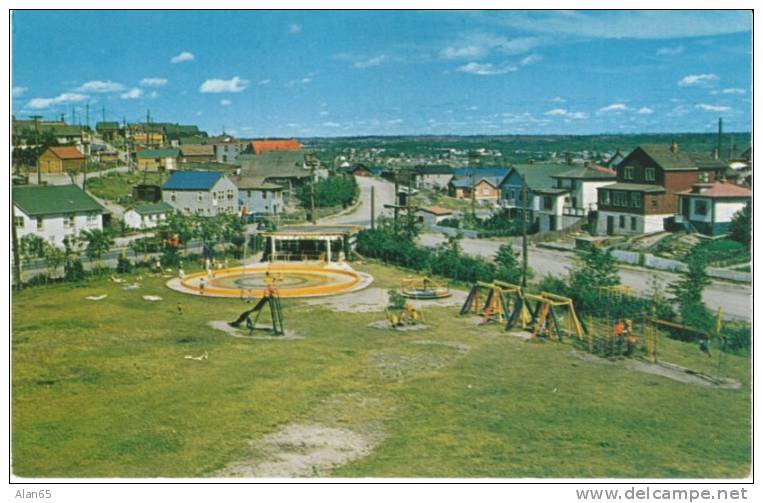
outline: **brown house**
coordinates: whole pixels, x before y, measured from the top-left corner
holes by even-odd
[[[691,156],[680,151],[677,142],[670,145],[643,145],[636,148],[616,166],[616,183],[598,187],[598,203],[597,230],[598,234],[636,234],[656,232],[664,230],[665,220],[672,217],[679,212],[677,194],[690,188],[697,182],[713,182],[725,172],[725,164],[710,158]]]
[[[52,174],[62,174],[68,171],[78,171],[84,169],[85,165],[85,156],[76,147],[70,146],[64,146],[60,147],[50,147],[41,154],[38,160],[41,173]]]
[[[210,162],[215,160],[215,155],[214,146],[210,144],[209,145],[191,144],[189,145],[181,145],[179,149],[180,150],[181,162],[185,163],[200,162]]]

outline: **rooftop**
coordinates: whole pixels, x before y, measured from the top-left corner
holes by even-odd
[[[164,190],[208,190],[214,186],[223,175],[222,173],[210,171],[175,171],[161,188]]]
[[[138,158],[144,158],[142,159],[153,158],[164,158],[171,157],[175,158],[179,156],[179,149],[166,148],[168,149],[149,149],[143,150],[138,153]]]
[[[555,174],[549,175],[553,178],[569,178],[589,180],[601,180],[616,179],[616,173],[614,170],[594,164],[588,164]]]
[[[426,212],[438,216],[442,216],[449,215],[453,214],[452,210],[445,208],[437,206],[431,206],[429,207],[420,208],[419,211]]]
[[[49,150],[57,157],[62,160],[79,159],[85,159],[85,157],[76,147],[70,146],[62,146],[60,147],[49,147],[48,151]]]
[[[695,184],[692,189],[678,193],[684,194],[715,198],[752,198],[752,192],[750,189],[727,182],[717,182],[705,184]]]
[[[257,155],[267,152],[278,151],[296,151],[300,150],[301,146],[297,140],[292,138],[293,139],[271,140],[255,140],[251,142],[252,150]]]
[[[104,208],[93,198],[76,185],[50,185],[46,186],[30,185],[13,187],[12,195],[14,204],[22,211],[29,216],[38,216],[87,212],[104,212]]]
[[[659,185],[640,184],[630,183],[613,183],[615,184],[606,185],[601,187],[597,190],[607,189],[605,190],[612,190],[633,191],[650,193],[665,192],[665,188]]]
[[[133,210],[139,214],[144,215],[172,212],[174,207],[163,201],[153,203],[143,203],[137,204],[131,208]]]

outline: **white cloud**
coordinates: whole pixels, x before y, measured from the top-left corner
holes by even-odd
[[[29,101],[26,106],[32,109],[46,109],[53,105],[80,102],[85,100],[89,97],[83,94],[75,93],[63,93],[54,98],[35,98]]]
[[[707,87],[715,84],[719,79],[717,75],[713,74],[699,74],[695,75],[688,75],[678,81],[678,85],[682,87],[688,87],[692,86]]]
[[[567,100],[565,98],[558,96],[553,98],[549,101],[559,103],[565,103]]]
[[[636,112],[636,113],[646,115],[651,114],[655,111],[654,110],[648,107],[640,107]]]
[[[227,92],[236,93],[245,90],[249,83],[247,79],[242,79],[235,75],[231,80],[217,79],[208,79],[201,85],[199,91],[203,93],[218,93]]]
[[[600,108],[597,112],[603,113],[614,112],[618,112],[629,111],[630,109],[626,104],[620,103],[613,103],[613,104]]]
[[[555,108],[544,113],[544,115],[557,117],[561,117],[569,119],[584,119],[588,118],[588,114],[584,112],[572,112],[562,108]]]
[[[119,96],[123,99],[137,99],[143,96],[144,92],[142,89],[138,88],[133,88]]]
[[[223,106],[228,106],[232,105],[232,101],[228,99],[223,99],[220,101],[220,105]]]
[[[192,61],[196,58],[195,57],[191,52],[184,51],[171,58],[170,62],[174,64],[188,61]]]
[[[715,112],[724,112],[732,110],[730,107],[726,106],[706,104],[696,104],[696,108],[706,111]]]
[[[485,55],[487,52],[486,48],[474,45],[469,45],[461,47],[447,47],[441,50],[439,54],[441,58],[448,59],[470,59],[479,58]]]
[[[151,99],[155,99],[159,97],[159,93],[158,92],[154,90],[149,95],[149,96]]]
[[[320,111],[319,114],[321,116],[328,116],[329,114],[329,112],[324,110],[322,111]]]
[[[272,81],[269,79],[264,79],[257,82],[257,85],[266,85],[270,83]]]
[[[311,76],[307,76],[302,78],[288,81],[285,85],[285,87],[290,88],[292,88],[299,85],[304,85],[308,84],[313,81]]]
[[[125,88],[122,84],[111,81],[92,80],[84,83],[75,90],[81,92],[108,93],[123,91]]]
[[[483,63],[471,62],[458,68],[457,67],[456,71],[470,74],[483,76],[504,74],[518,70],[515,66],[510,66],[506,65],[502,66],[496,66],[491,63]]]
[[[169,80],[165,78],[151,77],[149,78],[145,78],[140,81],[140,86],[153,87],[160,87],[166,85]]]
[[[27,87],[18,86],[14,86],[12,89],[12,97],[15,98],[21,97],[27,91]]]
[[[341,124],[336,122],[329,121],[327,122],[322,123],[322,126],[327,127],[333,128],[337,128],[341,126]]]
[[[657,56],[666,57],[674,57],[683,54],[684,50],[683,46],[679,45],[674,47],[662,47],[657,50],[656,53]]]
[[[377,66],[381,65],[387,58],[385,55],[380,55],[378,56],[372,57],[365,60],[355,62],[353,65],[354,68],[360,69]]]
[[[541,55],[537,54],[532,54],[527,56],[520,61],[520,65],[522,66],[526,66],[540,61],[543,59]]]
[[[723,94],[744,94],[746,93],[745,89],[739,88],[726,88],[728,89],[724,89],[720,92]]]
[[[291,24],[289,27],[288,33],[291,34],[297,34],[302,32],[302,26],[298,24]]]

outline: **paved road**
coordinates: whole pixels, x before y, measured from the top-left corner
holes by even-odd
[[[722,306],[726,318],[751,320],[752,304],[751,289],[750,285],[731,283],[720,281],[713,281],[705,289],[703,298],[707,306],[714,310]],[[556,276],[566,276],[572,266],[574,257],[573,253],[532,247],[527,260],[537,279],[548,274]],[[636,294],[646,294],[650,291],[652,278],[657,277],[665,287],[679,278],[678,274],[629,266],[620,266],[620,277],[623,284],[632,287]],[[465,253],[490,257],[494,256],[500,245],[506,242],[512,242],[516,251],[521,251],[516,238],[508,239],[502,241],[464,238],[460,243]],[[423,234],[418,241],[425,246],[433,246],[446,240],[442,235],[432,234]]]
[[[384,208],[384,204],[392,204],[394,201],[394,184],[385,180],[374,177],[356,177],[361,192],[360,197],[360,204],[350,213],[326,217],[319,220],[319,224],[356,224],[366,226],[370,226],[370,199],[371,187],[375,187],[375,197],[376,219],[385,214],[391,215],[391,210]]]

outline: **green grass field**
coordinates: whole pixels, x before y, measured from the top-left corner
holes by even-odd
[[[88,190],[98,197],[111,201],[116,201],[132,194],[133,186],[140,183],[156,184],[160,184],[166,181],[167,175],[161,173],[153,172],[141,173],[133,172],[131,173],[110,173],[104,176],[88,180],[87,184]]]
[[[31,288],[15,294],[12,301],[12,467],[17,477],[211,477],[235,463],[261,464],[274,456],[272,451],[250,444],[293,425],[318,425],[373,438],[373,448],[337,466],[314,466],[312,475],[356,477],[743,477],[749,475],[751,460],[750,358],[728,356],[727,375],[743,383],[738,391],[697,386],[613,366],[590,363],[575,356],[569,343],[526,342],[493,326],[476,326],[473,319],[458,317],[456,308],[425,309],[426,331],[401,332],[371,328],[367,324],[384,319],[384,313],[340,313],[299,300],[284,300],[285,326],[303,339],[273,340],[235,338],[207,327],[208,320],[231,320],[246,307],[238,300],[191,297],[166,289],[163,278],[144,276],[141,289],[128,291],[106,280],[92,280],[80,286],[61,285]],[[689,344],[663,339],[662,359],[713,374],[715,363]],[[367,263],[355,266],[376,276],[374,287],[393,287],[405,272]],[[152,303],[141,299],[146,294],[162,295],[164,301]],[[107,294],[103,301],[87,301],[85,296]],[[184,359],[207,352],[208,361]],[[177,314],[176,303],[181,302],[185,313]]]

